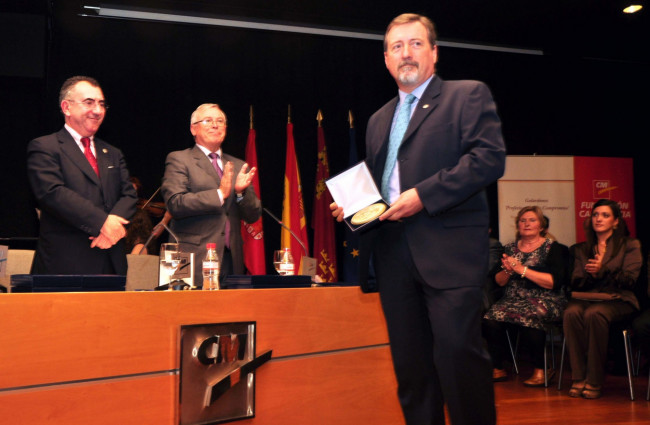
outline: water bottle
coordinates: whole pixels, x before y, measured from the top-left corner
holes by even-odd
[[[206,246],[207,252],[202,264],[203,284],[203,290],[220,290],[219,281],[219,273],[220,269],[219,265],[219,261],[216,249],[216,243],[207,243]]]

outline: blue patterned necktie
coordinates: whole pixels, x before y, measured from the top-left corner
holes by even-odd
[[[218,163],[219,154],[213,152],[209,154],[212,164],[221,179],[223,176],[223,171]],[[230,244],[230,224],[227,216],[226,215],[225,236],[225,246],[229,248]]]
[[[381,183],[381,192],[382,196],[385,200],[390,202],[389,195],[390,178],[395,167],[398,150],[403,138],[409,123],[411,115],[411,105],[417,99],[413,94],[408,94],[405,98],[396,118],[395,123],[389,137],[389,143],[386,161]]]

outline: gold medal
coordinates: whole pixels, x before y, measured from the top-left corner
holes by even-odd
[[[377,203],[368,206],[362,209],[353,215],[351,220],[351,224],[355,225],[359,225],[367,223],[375,219],[381,215],[387,208],[385,204],[381,203]]]

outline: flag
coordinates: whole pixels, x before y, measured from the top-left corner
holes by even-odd
[[[250,275],[266,275],[265,254],[262,219],[261,216],[258,220],[251,224],[241,221],[241,232],[243,243],[243,249],[244,263]],[[251,124],[246,145],[245,156],[245,160],[249,167],[249,170],[254,167],[258,167],[257,163],[256,144],[256,132],[252,125],[252,116],[251,118]],[[253,179],[252,183],[254,190],[261,201],[261,194],[259,182],[259,167]]]
[[[322,114],[320,109],[318,113],[317,143],[318,149],[314,199],[313,206],[312,227],[314,230],[314,239],[313,252],[317,262],[317,268],[316,272],[324,282],[338,282],[336,254],[336,248],[334,222],[329,206],[333,201],[332,197],[324,182],[329,178],[329,169],[326,145],[323,126],[321,126]]]
[[[283,224],[287,226],[304,245],[304,251],[301,244],[294,238],[289,231],[283,228],[281,232],[281,242],[282,248],[290,248],[293,255],[296,271],[300,271],[301,262],[302,256],[309,256],[308,247],[307,225],[302,196],[301,185],[298,166],[295,151],[293,132],[293,125],[290,121],[287,125],[287,142],[286,159],[284,183],[284,193],[282,219]]]
[[[343,242],[343,266],[342,270],[343,274],[342,281],[350,283],[359,283],[359,240],[358,235],[346,226],[345,229],[345,239]],[[351,110],[349,116],[350,129],[349,130],[349,151],[348,166],[351,167],[357,164],[358,160],[355,130]]]

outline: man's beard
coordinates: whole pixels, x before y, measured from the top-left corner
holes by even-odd
[[[419,73],[419,67],[417,62],[411,61],[405,61],[399,64],[398,71],[398,80],[403,84],[407,85],[416,83],[418,81]],[[410,69],[407,71],[402,71],[402,67],[406,65],[410,66]]]

